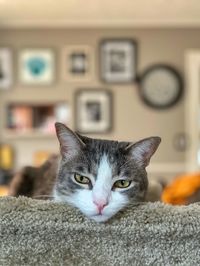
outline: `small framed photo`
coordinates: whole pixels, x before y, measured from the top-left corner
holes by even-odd
[[[78,132],[85,133],[104,133],[110,130],[112,125],[111,117],[112,115],[112,100],[111,93],[106,90],[93,90],[83,90],[79,91],[76,95],[75,111],[76,117],[76,128]]]
[[[90,47],[86,46],[82,46],[76,45],[78,46],[69,46],[64,48],[62,55],[62,66],[63,72],[62,70],[64,80],[69,81],[79,82],[91,80],[94,74],[94,56],[92,52]]]
[[[0,48],[0,89],[9,89],[12,84],[13,80],[13,74],[12,57],[11,50],[8,48]]]
[[[25,49],[20,53],[19,60],[19,78],[21,83],[27,85],[51,85],[55,78],[55,59],[53,51],[50,49]]]
[[[100,46],[100,66],[101,76],[104,81],[108,83],[129,83],[133,82],[136,78],[136,67],[137,47],[136,42],[132,40],[124,39],[117,39],[109,40],[103,40]]]

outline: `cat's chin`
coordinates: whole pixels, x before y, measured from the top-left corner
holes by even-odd
[[[88,217],[89,218],[95,221],[96,222],[104,222],[108,221],[111,217],[101,214],[97,215],[96,215]]]

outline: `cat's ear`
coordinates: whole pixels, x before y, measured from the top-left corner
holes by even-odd
[[[85,145],[85,144],[77,135],[77,134],[63,124],[57,122],[56,124],[55,122],[56,133],[60,144],[61,154],[64,157],[69,159],[72,158],[77,155],[80,151]]]
[[[140,165],[145,167],[148,166],[148,165],[153,154],[154,154],[158,147],[161,141],[161,138],[159,137],[150,137],[131,144],[126,147],[126,151],[127,149],[130,153],[132,158]]]

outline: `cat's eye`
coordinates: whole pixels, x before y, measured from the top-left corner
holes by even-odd
[[[77,180],[75,181],[81,184],[87,184],[85,185],[90,184],[90,179],[86,177],[76,173],[74,175],[74,179]]]
[[[123,188],[121,189],[129,187],[131,185],[131,181],[125,180],[119,180],[115,182],[113,186],[115,188]]]

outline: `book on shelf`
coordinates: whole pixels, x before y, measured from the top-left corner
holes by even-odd
[[[8,114],[7,125],[8,129],[13,129],[17,131],[28,131],[32,129],[33,127],[33,111],[31,107],[29,106],[11,106],[9,109]]]
[[[67,124],[69,120],[70,113],[68,104],[60,102],[61,103],[47,104],[10,104],[7,109],[7,128],[11,134],[16,133],[22,135],[26,135],[38,133],[44,134],[43,133],[51,135],[55,134],[55,122],[61,122]]]

